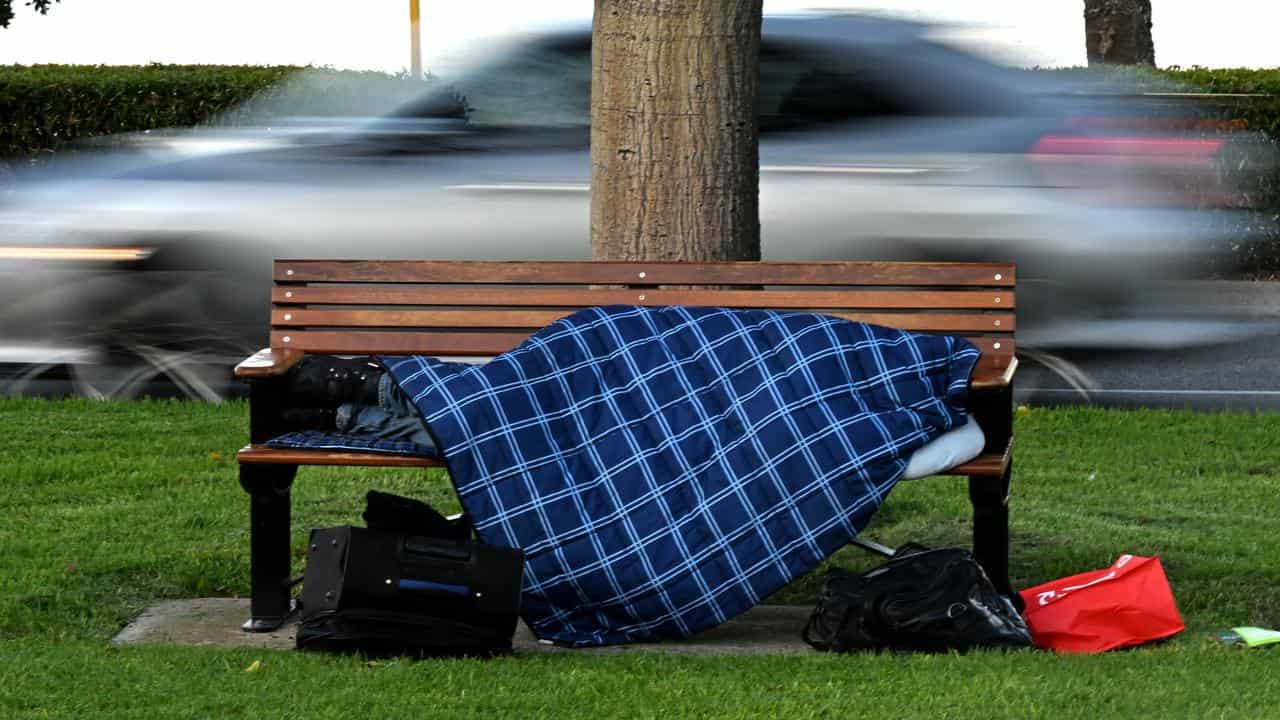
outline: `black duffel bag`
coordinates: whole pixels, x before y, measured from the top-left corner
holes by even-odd
[[[296,642],[299,649],[365,653],[374,656],[493,655],[509,652],[518,617],[523,565],[523,554],[518,550],[487,545],[472,541],[395,533],[374,529],[345,526],[312,530],[308,548]]]
[[[819,600],[803,632],[803,640],[819,650],[841,652],[875,650],[940,652],[976,648],[1018,648],[1032,646],[1027,626],[1010,600],[998,592],[971,553],[958,547],[900,553],[881,567],[859,574],[836,568],[827,573]]]

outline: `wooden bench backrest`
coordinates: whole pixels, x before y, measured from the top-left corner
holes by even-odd
[[[1012,264],[984,263],[770,262],[695,263],[627,262],[276,260],[274,267],[270,345],[274,349],[323,354],[418,354],[448,356],[491,356],[513,348],[536,330],[580,308],[602,305],[682,305],[810,311],[916,331],[960,335],[969,338],[992,360],[1014,353],[1015,270]]]

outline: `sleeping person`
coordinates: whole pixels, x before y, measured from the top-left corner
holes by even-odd
[[[372,357],[308,356],[301,360],[287,375],[287,402],[291,405],[282,415],[290,430],[308,430],[377,439],[411,443],[422,456],[437,457],[439,452],[418,411],[385,368]],[[941,435],[913,452],[902,479],[916,479],[938,474],[977,457],[985,445],[984,433],[974,418],[969,414],[966,423]]]
[[[424,355],[305,359],[284,382],[297,420],[319,425],[298,447],[415,454],[447,455],[449,478],[478,539],[485,544],[522,549],[526,556],[521,615],[538,638],[573,646],[606,645],[690,636],[734,617],[816,566],[860,534],[899,479],[937,473],[980,453],[983,433],[967,416],[968,384],[982,351],[964,338],[921,334],[814,313],[705,307],[617,305],[586,308],[561,318],[483,364],[469,365]]]

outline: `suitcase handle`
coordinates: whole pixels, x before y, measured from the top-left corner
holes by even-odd
[[[471,592],[469,588],[465,586],[417,579],[400,579],[397,584],[398,588],[402,590],[422,591],[431,592],[440,592],[463,596],[470,596]]]
[[[409,536],[404,539],[403,548],[405,552],[417,555],[433,556],[447,559],[464,561],[469,560],[471,555],[468,547],[450,542],[423,536]]]

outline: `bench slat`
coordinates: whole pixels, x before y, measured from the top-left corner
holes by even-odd
[[[435,287],[277,286],[272,289],[272,302],[278,304],[388,305],[582,308],[601,305],[644,305],[649,306],[682,305],[713,307],[827,310],[878,309],[965,309],[1010,310],[1015,308],[1015,294],[1007,290],[926,290],[904,289],[832,291],[828,290],[705,290],[522,287],[518,292],[502,288]]]
[[[492,356],[511,350],[525,340],[531,333],[511,332],[389,331],[361,330],[298,330],[278,329],[271,332],[271,347],[296,350],[318,354],[416,354],[450,356],[463,355]],[[1016,351],[1013,337],[966,337],[986,354],[1007,355]]]
[[[480,283],[532,284],[771,285],[886,285],[1014,287],[1014,265],[1001,263],[760,262],[689,263],[685,262],[510,261],[439,261],[417,260],[376,261],[362,260],[277,260],[274,267],[276,282]]]
[[[436,310],[371,309],[351,310],[277,308],[271,314],[271,324],[275,327],[342,327],[347,328],[370,327],[425,328],[505,328],[537,330],[570,314],[569,310],[442,309]],[[1014,313],[865,313],[831,312],[834,316],[913,331],[1002,333],[1014,331],[1016,319]]]
[[[446,467],[445,463],[439,459],[372,453],[342,452],[295,449],[278,449],[260,445],[247,445],[238,452],[237,459],[240,464],[324,465],[341,466],[387,467],[412,467],[423,468]],[[1008,464],[1012,445],[1011,441],[1004,453],[985,454],[940,474],[952,475],[1001,476]]]
[[[264,445],[247,445],[237,453],[238,463],[244,464],[325,465],[395,467],[445,467],[443,461],[429,458],[395,455],[379,453],[340,452],[297,449],[283,449],[271,448]]]

